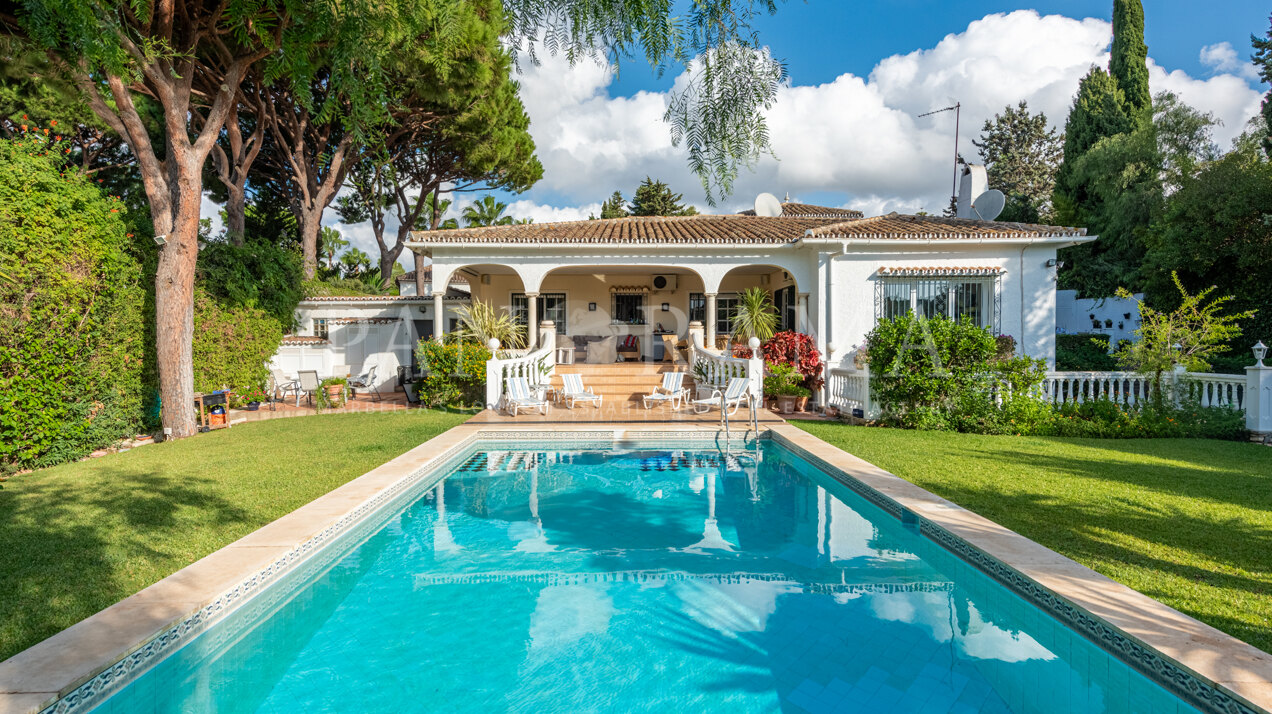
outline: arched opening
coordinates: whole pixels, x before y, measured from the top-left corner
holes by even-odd
[[[714,300],[705,299],[704,303],[714,302],[714,324],[707,324],[707,339],[714,337],[717,347],[726,342],[734,330],[733,319],[736,313],[739,296],[748,289],[759,287],[769,293],[777,312],[777,331],[790,330],[806,332],[808,323],[807,304],[807,292],[802,292],[794,275],[780,266],[764,264],[750,264],[729,269],[722,277]]]
[[[700,295],[705,287],[703,277],[694,270],[683,266],[661,265],[570,265],[553,268],[545,274],[540,283],[537,314],[540,319],[553,319],[559,337],[557,347],[583,358],[590,342],[615,336],[624,358],[645,361],[662,361],[668,357],[672,345],[687,338],[691,308],[691,295]]]

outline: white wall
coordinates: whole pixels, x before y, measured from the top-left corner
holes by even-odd
[[[1058,290],[1056,294],[1057,330],[1064,333],[1094,333],[1110,335],[1110,348],[1115,347],[1122,340],[1136,340],[1135,332],[1140,323],[1136,300],[1114,297],[1091,299],[1078,299],[1076,290]],[[1099,328],[1093,327],[1091,315],[1101,324]],[[1105,320],[1112,320],[1112,327],[1104,327]],[[1133,296],[1139,300],[1143,300],[1143,293]]]
[[[834,257],[832,263],[832,296],[826,308],[830,314],[830,335],[818,336],[821,343],[833,342],[838,349],[835,360],[850,360],[855,350],[864,348],[866,336],[875,324],[875,285],[879,269],[885,267],[996,267],[1005,271],[1000,279],[1000,331],[1015,338],[1021,353],[1054,362],[1055,340],[1055,269],[1046,267],[1047,261],[1055,257],[1055,247],[1044,245],[1021,248],[1017,246],[961,248],[939,251],[924,247],[909,249],[863,250]]]
[[[298,335],[312,336],[317,319],[338,320],[344,318],[392,318],[393,322],[376,324],[358,323],[328,323],[328,343],[324,345],[283,345],[271,361],[271,368],[278,368],[290,375],[301,369],[316,369],[320,377],[339,376],[332,373],[337,365],[348,365],[349,372],[356,376],[364,366],[373,362],[377,365],[376,391],[393,391],[396,387],[397,367],[410,364],[415,342],[413,320],[431,320],[433,311],[432,301],[415,299],[385,301],[304,301],[297,307]],[[447,301],[448,318],[457,304]]]

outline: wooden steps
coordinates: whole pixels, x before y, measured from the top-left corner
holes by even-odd
[[[563,385],[562,374],[578,374],[582,376],[583,384],[595,393],[603,396],[607,402],[639,402],[643,396],[650,393],[661,384],[664,373],[678,371],[688,372],[688,366],[659,362],[624,362],[609,364],[560,364],[556,366],[556,373],[551,379],[551,383],[555,388]],[[692,377],[686,377],[685,385],[692,390]]]

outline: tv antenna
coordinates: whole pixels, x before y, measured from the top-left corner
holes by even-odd
[[[959,126],[961,115],[961,101],[954,105],[932,111],[919,115],[918,118],[921,118],[948,111],[954,111],[956,119],[954,138],[954,173],[952,191],[952,196],[957,201],[958,189],[958,166],[959,162],[958,143]]]

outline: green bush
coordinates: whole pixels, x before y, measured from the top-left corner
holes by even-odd
[[[472,340],[452,340],[442,343],[427,339],[420,341],[416,351],[417,360],[426,373],[419,385],[419,396],[422,403],[431,407],[465,406],[485,403],[486,363],[492,356],[488,348]]]
[[[121,202],[103,195],[93,182],[59,160],[63,146],[31,131],[0,141],[0,266],[0,471],[49,465],[75,459],[135,432],[141,422],[144,360],[143,313],[146,296]]]
[[[292,327],[296,306],[303,297],[301,259],[297,253],[262,240],[249,238],[240,246],[222,242],[210,243],[201,250],[198,261],[198,281],[205,291],[223,306],[258,308],[264,310],[288,329]]]
[[[1109,336],[1095,333],[1056,335],[1056,370],[1061,371],[1116,371],[1118,367],[1116,358],[1108,353]]]
[[[277,351],[284,333],[283,323],[262,309],[243,306],[229,308],[213,298],[201,287],[196,287],[194,306],[194,328],[193,353],[195,390],[207,392],[228,387],[236,393],[245,393],[253,388],[264,387],[269,374],[268,362]]]

